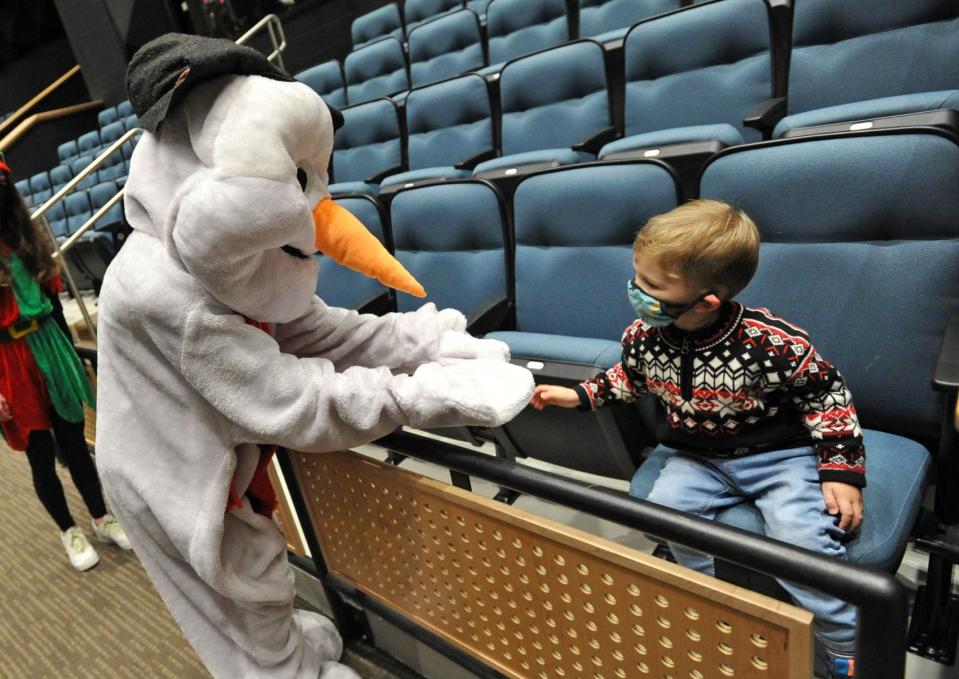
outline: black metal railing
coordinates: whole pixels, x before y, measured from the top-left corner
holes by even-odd
[[[379,439],[376,444],[401,455],[432,463],[468,476],[479,478],[512,490],[547,500],[707,553],[750,570],[808,587],[851,603],[857,607],[857,676],[866,679],[904,679],[908,604],[906,589],[890,574],[837,559],[762,536],[631,497],[624,492],[612,490],[414,434],[398,432]],[[457,662],[465,662],[463,651],[405,618],[402,614],[363,595],[337,576],[327,573],[317,538],[307,522],[302,525],[339,625],[356,625],[337,611],[344,594],[353,605],[365,607]],[[280,459],[297,512],[303,517],[309,516],[285,452]],[[487,667],[481,676],[496,677],[503,676]],[[477,664],[473,658],[466,668],[477,674]]]

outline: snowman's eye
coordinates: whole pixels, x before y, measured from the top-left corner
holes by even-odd
[[[300,185],[302,190],[305,192],[307,184],[307,175],[305,171],[301,168],[297,168],[297,179]]]

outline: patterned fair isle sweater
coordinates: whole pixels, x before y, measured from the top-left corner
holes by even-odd
[[[622,339],[623,355],[619,364],[576,387],[583,409],[595,409],[611,403],[628,402],[647,392],[657,396],[666,408],[666,419],[657,429],[658,441],[667,446],[710,457],[729,457],[812,444],[817,454],[820,480],[841,482],[865,487],[865,450],[854,404],[839,372],[816,352],[806,332],[762,308],[751,309],[735,302],[726,302],[716,323],[690,334],[671,326],[655,329],[638,320],[626,329]]]

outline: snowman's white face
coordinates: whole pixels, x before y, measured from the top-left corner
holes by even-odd
[[[183,103],[190,146],[197,159],[197,167],[176,189],[177,198],[170,202],[175,211],[167,222],[166,240],[187,269],[214,297],[233,310],[260,321],[287,322],[304,313],[314,293],[317,273],[314,207],[329,195],[327,170],[333,143],[333,129],[330,111],[317,94],[304,84],[253,77],[234,77],[201,85]]]

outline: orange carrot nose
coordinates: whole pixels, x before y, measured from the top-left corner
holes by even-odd
[[[386,286],[419,297],[426,297],[426,292],[420,284],[386,249],[376,237],[372,235],[360,221],[346,209],[336,204],[331,198],[326,197],[314,208],[313,215],[316,233],[316,248],[337,262],[369,277],[377,279]]]

